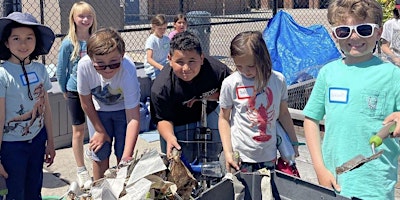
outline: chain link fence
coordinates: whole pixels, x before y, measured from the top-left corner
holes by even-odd
[[[189,22],[189,29],[197,33],[202,41],[204,51],[224,62],[229,66],[233,66],[233,62],[229,57],[229,45],[234,36],[240,32],[254,30],[263,31],[269,21],[277,11],[282,9],[291,14],[296,21],[303,26],[309,26],[315,24],[322,24],[328,27],[326,12],[326,6],[327,0],[171,0],[167,1],[163,0],[87,0],[96,10],[99,27],[112,27],[118,29],[126,43],[126,50],[136,62],[143,62],[145,54],[144,48],[146,40],[150,33],[150,19],[157,14],[165,14],[169,23],[167,33],[173,30],[172,22],[175,15],[179,13],[185,13]],[[42,57],[42,61],[49,69],[50,76],[54,76],[57,61],[57,57],[60,44],[68,29],[68,15],[73,3],[78,1],[66,0],[6,0],[1,2],[3,16],[14,10],[31,13],[42,23],[51,27],[56,34],[56,40],[49,54]]]

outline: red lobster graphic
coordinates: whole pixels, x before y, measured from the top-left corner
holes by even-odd
[[[267,134],[267,130],[271,125],[275,111],[276,110],[269,111],[268,113],[268,109],[272,106],[273,102],[273,94],[270,88],[266,87],[268,88],[264,91],[267,97],[267,107],[262,104],[257,108],[255,107],[256,103],[256,98],[259,94],[251,96],[248,102],[248,111],[247,109],[248,118],[252,123],[252,127],[257,126],[259,131],[260,135],[255,136],[252,138],[258,142],[266,142],[270,140],[272,136]]]

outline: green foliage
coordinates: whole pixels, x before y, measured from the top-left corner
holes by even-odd
[[[393,11],[395,4],[395,0],[376,0],[381,4],[383,11],[383,22],[385,22],[393,17]]]

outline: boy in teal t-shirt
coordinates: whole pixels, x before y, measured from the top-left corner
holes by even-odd
[[[397,179],[397,168],[398,156],[400,152],[398,139],[392,138],[385,139],[383,143],[377,150],[384,150],[383,155],[377,159],[367,163],[356,169],[340,175],[335,174],[335,169],[339,166],[360,154],[366,156],[372,155],[369,139],[380,129],[385,118],[392,113],[400,110],[400,69],[393,64],[384,62],[372,54],[382,33],[382,7],[374,0],[357,1],[353,0],[340,0],[331,2],[328,8],[328,20],[333,27],[332,32],[334,38],[338,43],[345,57],[327,64],[320,71],[311,95],[304,110],[305,119],[304,123],[305,135],[319,183],[327,188],[333,188],[342,195],[349,197],[355,197],[363,199],[394,199],[394,189]],[[319,130],[319,123],[325,116],[325,132],[322,144]]]

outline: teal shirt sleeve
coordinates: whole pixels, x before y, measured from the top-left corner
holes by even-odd
[[[73,50],[73,47],[71,42],[70,39],[66,38],[67,39],[64,39],[60,47],[58,58],[57,70],[56,73],[58,82],[60,86],[61,91],[64,93],[66,92],[66,85],[69,78],[70,70],[70,62],[71,54]]]
[[[325,80],[325,70],[322,68],[319,73],[314,85],[310,96],[303,110],[303,114],[307,117],[311,118],[318,121],[322,120],[325,114],[325,107],[326,99],[325,101],[326,95],[326,90],[325,85],[326,87]]]

